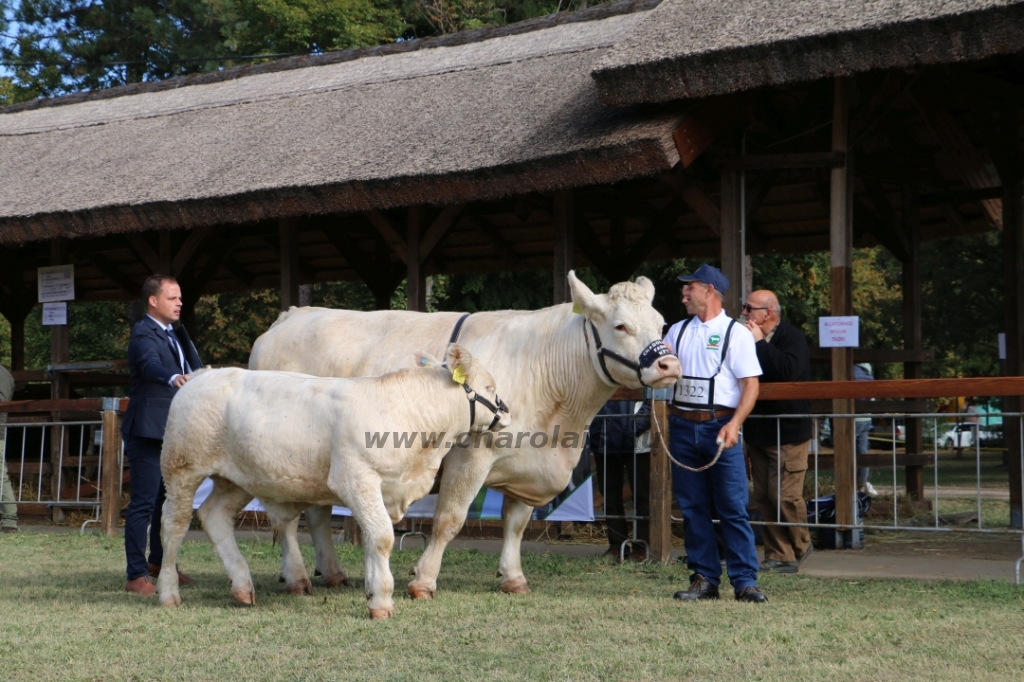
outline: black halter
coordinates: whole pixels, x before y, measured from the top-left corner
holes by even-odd
[[[605,355],[635,371],[639,381],[644,387],[650,387],[642,380],[642,370],[648,368],[659,358],[673,353],[661,339],[654,340],[640,353],[639,362],[634,362],[610,350],[603,347],[600,337],[595,325],[584,317],[583,331],[589,353],[590,343],[587,331],[588,321],[594,336],[594,341],[600,366],[606,377],[615,385],[622,385],[613,378],[608,370],[605,359]]]
[[[475,404],[478,402],[495,414],[487,428],[488,431],[492,431],[500,419],[500,413],[508,414],[509,410],[501,400],[499,396],[495,397],[496,404],[493,404],[485,398],[481,396],[464,382],[462,385],[467,394],[470,404],[470,427],[471,429],[475,421]],[[471,313],[464,313],[458,320],[453,330],[449,340],[449,345],[457,341],[465,322]]]
[[[463,383],[462,385],[468,397],[470,406],[470,428],[471,430],[475,422],[475,408],[477,401],[491,411],[494,415],[490,423],[486,429],[492,432],[500,420],[502,412],[507,415],[509,411],[498,395],[495,396],[495,405],[483,397],[470,387],[467,383]]]

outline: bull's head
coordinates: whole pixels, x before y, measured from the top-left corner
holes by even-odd
[[[624,282],[613,285],[607,294],[595,294],[570,271],[568,275],[575,310],[584,317],[583,330],[591,356],[601,377],[606,383],[637,388],[643,387],[668,388],[682,376],[679,361],[661,342],[664,319],[652,306],[655,290],[653,283],[645,277],[638,277],[636,283]]]

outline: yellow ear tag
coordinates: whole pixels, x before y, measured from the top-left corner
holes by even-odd
[[[461,367],[456,367],[452,374],[452,380],[459,384],[464,384],[466,381],[466,375],[464,369]]]
[[[573,314],[578,314],[576,315],[582,314],[582,310],[578,303],[574,302],[572,310]]]

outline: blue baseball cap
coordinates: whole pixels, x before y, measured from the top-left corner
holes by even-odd
[[[729,279],[717,268],[708,264],[704,264],[691,275],[681,275],[677,278],[683,282],[688,282],[697,281],[712,285],[717,290],[724,293],[729,289],[730,283]]]

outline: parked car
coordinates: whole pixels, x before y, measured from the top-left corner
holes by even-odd
[[[946,449],[975,447],[975,437],[979,438],[980,447],[993,447],[1002,445],[1002,437],[1001,425],[986,426],[975,423],[962,423],[954,425],[941,435],[938,440],[940,446]]]

